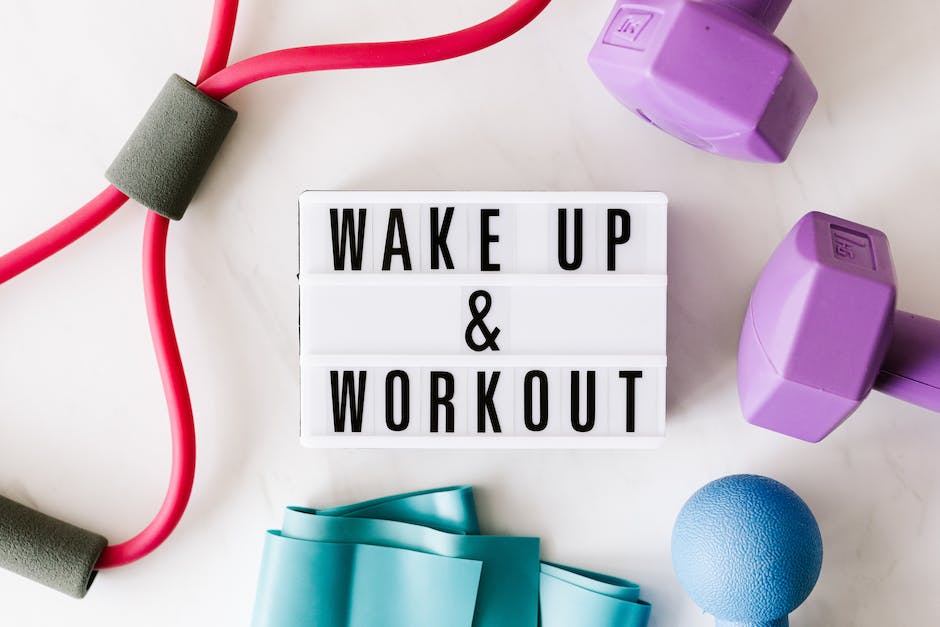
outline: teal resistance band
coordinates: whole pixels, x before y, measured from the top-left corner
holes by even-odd
[[[254,613],[253,627],[509,627],[647,627],[651,607],[639,599],[639,586],[625,580],[539,561],[538,538],[483,536],[480,531],[471,487],[453,487],[394,496],[327,510],[288,507],[281,531],[268,531]]]

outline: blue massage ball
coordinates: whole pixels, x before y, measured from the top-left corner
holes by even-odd
[[[672,555],[675,572],[682,586],[699,607],[716,618],[719,624],[764,627],[787,625],[787,616],[807,598],[818,580],[822,564],[823,548],[819,527],[811,511],[803,500],[785,485],[766,477],[751,475],[734,475],[711,482],[692,495],[680,512],[673,530]]]

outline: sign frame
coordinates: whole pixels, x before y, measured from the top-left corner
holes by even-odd
[[[306,191],[299,197],[299,252],[301,392],[301,444],[315,448],[564,449],[650,449],[662,445],[665,434],[666,335],[666,196],[655,192],[401,192]],[[526,286],[560,289],[575,287],[600,290],[608,288],[652,290],[657,299],[652,310],[655,349],[625,354],[550,352],[458,354],[452,351],[380,351],[357,345],[348,353],[342,349],[311,351],[310,342],[311,324],[304,324],[313,305],[308,291],[344,288],[359,292],[377,287],[399,286],[403,289],[482,285],[503,289]],[[379,371],[395,369],[424,370],[431,368],[502,370],[541,368],[575,372],[609,369],[608,375],[623,367],[658,373],[649,384],[655,397],[656,429],[639,434],[579,433],[522,434],[510,433],[318,433],[315,423],[327,424],[331,416],[316,417],[329,407],[309,401],[324,395],[310,390],[309,377],[325,368]],[[358,271],[324,267],[321,247],[337,245],[323,240],[314,254],[322,256],[318,263],[311,264],[311,235],[308,212],[327,209],[330,204],[334,209],[358,207],[389,211],[389,207],[476,206],[512,207],[513,219],[527,207],[623,207],[645,212],[640,231],[631,236],[642,238],[644,272],[610,272],[597,268],[582,272],[538,272],[516,271],[481,272],[427,270],[419,260],[408,272],[376,270],[377,260]],[[512,227],[513,244],[522,235]],[[380,245],[373,240],[369,245],[377,251]],[[514,410],[509,420],[519,422]],[[332,226],[335,241],[338,226]],[[427,380],[418,380],[417,389]],[[417,239],[409,232],[412,244]]]

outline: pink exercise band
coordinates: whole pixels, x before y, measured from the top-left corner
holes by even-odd
[[[497,43],[519,31],[538,16],[551,0],[518,0],[503,12],[475,26],[445,35],[407,41],[311,46],[274,51],[228,65],[238,6],[237,0],[216,0],[208,40],[197,83],[202,92],[219,100],[254,82],[273,77],[310,71],[388,67],[430,63],[473,53]],[[168,407],[172,437],[173,461],[169,488],[159,512],[146,528],[128,541],[107,547],[96,565],[98,569],[112,568],[139,560],[157,548],[174,530],[182,516],[191,494],[195,470],[196,444],[191,402],[173,325],[167,292],[165,258],[169,220],[151,211],[146,217],[143,258],[145,297],[151,333]],[[74,213],[41,234],[0,257],[0,285],[13,278],[73,243],[102,223],[127,201],[128,197],[113,186],[108,187]]]

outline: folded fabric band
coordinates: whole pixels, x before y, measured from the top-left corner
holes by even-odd
[[[400,495],[327,510],[288,507],[281,531],[268,531],[253,620],[254,627],[499,627],[519,627],[647,627],[651,607],[639,599],[639,586],[629,581],[540,561],[538,538],[481,536],[472,491],[470,487],[454,487]]]

